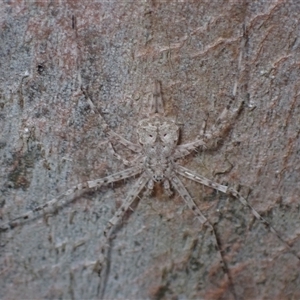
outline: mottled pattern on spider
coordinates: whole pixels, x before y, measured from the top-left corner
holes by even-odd
[[[132,161],[128,161],[115,152],[110,142],[108,144],[110,151],[129,168],[100,179],[83,182],[72,187],[59,196],[8,222],[0,226],[2,231],[15,227],[26,221],[36,217],[37,213],[42,213],[55,207],[64,205],[66,196],[71,195],[78,191],[97,187],[122,180],[133,176],[140,175],[140,177],[132,188],[121,206],[110,221],[104,231],[104,235],[108,237],[108,232],[110,228],[117,224],[119,220],[145,186],[149,194],[153,190],[155,183],[159,184],[163,184],[164,188],[168,195],[172,195],[171,187],[178,191],[190,209],[192,209],[199,219],[201,223],[210,226],[206,218],[197,207],[181,181],[177,176],[178,174],[218,190],[222,192],[235,195],[237,192],[227,187],[216,183],[181,166],[176,163],[178,159],[187,156],[199,147],[206,147],[208,141],[216,138],[226,131],[241,110],[242,102],[233,112],[229,119],[227,117],[230,106],[226,107],[218,119],[210,132],[205,133],[205,121],[203,124],[199,135],[195,141],[186,144],[178,145],[179,132],[179,128],[174,120],[165,117],[163,103],[161,94],[160,83],[156,80],[153,85],[153,96],[151,100],[147,118],[141,120],[138,124],[137,132],[138,136],[139,144],[135,144],[125,139],[113,131],[106,124],[104,129],[109,137],[110,141],[115,141],[120,143],[137,154],[137,157]],[[93,112],[95,107],[89,98],[88,100]]]
[[[227,186],[220,185],[177,164],[176,161],[188,155],[199,147],[206,147],[208,141],[218,137],[231,126],[232,122],[237,116],[241,109],[242,103],[233,111],[232,115],[228,119],[229,106],[225,108],[210,132],[205,133],[205,121],[203,124],[199,135],[195,141],[186,144],[178,145],[179,135],[179,127],[173,119],[165,117],[159,81],[155,81],[153,91],[148,117],[142,120],[138,124],[137,131],[139,144],[137,145],[127,141],[115,133],[108,129],[108,132],[112,139],[116,139],[124,145],[138,154],[138,156],[133,162],[132,168],[111,176],[123,178],[122,174],[127,174],[127,177],[141,173],[141,177],[137,182],[122,205],[109,222],[104,234],[107,235],[110,228],[118,223],[119,219],[130,206],[142,189],[146,186],[148,195],[153,189],[155,184],[162,184],[168,195],[172,194],[171,188],[176,189],[191,210],[192,209],[199,219],[201,223],[213,229],[206,218],[197,207],[192,198],[177,175],[181,175],[210,187],[214,188],[224,193],[233,193]],[[123,160],[124,164],[131,165],[131,163]],[[119,159],[123,159],[116,154]],[[94,183],[90,182],[90,186]]]

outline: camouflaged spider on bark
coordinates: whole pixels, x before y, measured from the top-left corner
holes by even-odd
[[[129,168],[106,177],[77,184],[58,197],[14,219],[0,227],[1,231],[5,231],[21,224],[26,220],[36,217],[36,213],[43,212],[47,209],[64,204],[64,198],[80,190],[86,190],[95,188],[135,176],[140,175],[120,207],[109,221],[103,233],[103,246],[99,261],[102,280],[101,295],[103,295],[105,287],[103,273],[107,272],[104,267],[108,249],[109,239],[113,229],[119,222],[144,188],[150,194],[156,184],[162,184],[165,191],[168,195],[172,195],[172,190],[177,191],[186,204],[194,213],[202,225],[207,227],[214,236],[215,246],[218,251],[225,273],[227,273],[221,249],[214,228],[198,208],[182,182],[179,176],[187,178],[222,192],[239,200],[244,206],[248,207],[254,216],[285,245],[288,250],[300,260],[299,256],[280,235],[247,201],[240,193],[233,188],[216,183],[178,164],[177,160],[190,154],[199,147],[206,148],[209,141],[216,139],[226,132],[241,111],[242,102],[228,115],[230,111],[230,106],[225,108],[210,131],[205,132],[205,122],[202,126],[199,135],[193,142],[178,145],[179,129],[174,120],[167,118],[164,114],[164,110],[159,81],[155,81],[151,103],[147,118],[142,120],[138,123],[137,132],[139,144],[135,144],[122,137],[113,131],[106,125],[105,130],[111,141],[116,141],[137,154],[136,158],[132,161],[127,161],[114,151],[110,143],[109,148]],[[93,104],[89,99],[91,108],[93,109]]]

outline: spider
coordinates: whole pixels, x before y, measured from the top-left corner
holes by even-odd
[[[96,188],[128,178],[140,175],[120,207],[109,221],[103,233],[103,248],[101,252],[102,257],[100,261],[101,266],[100,277],[105,281],[103,274],[108,271],[103,263],[107,256],[109,239],[114,228],[144,188],[150,195],[155,185],[162,184],[166,193],[171,197],[173,189],[177,191],[186,204],[194,213],[199,220],[202,226],[206,226],[214,236],[216,248],[220,256],[220,262],[226,274],[228,275],[214,227],[202,213],[188,192],[178,175],[197,182],[238,199],[242,204],[250,209],[255,218],[262,222],[269,231],[276,235],[279,240],[286,245],[290,252],[300,260],[300,257],[281,236],[247,201],[239,192],[232,188],[212,181],[178,164],[177,160],[185,157],[200,147],[207,148],[209,141],[216,139],[224,133],[231,125],[242,109],[243,103],[239,104],[238,108],[234,110],[229,118],[227,116],[231,106],[225,108],[210,131],[205,133],[206,123],[202,125],[199,135],[194,142],[178,145],[179,135],[179,128],[175,121],[165,116],[159,80],[153,83],[153,93],[147,118],[143,119],[138,123],[137,132],[139,144],[135,144],[122,137],[113,131],[106,125],[105,130],[111,141],[117,141],[138,155],[133,161],[127,161],[114,151],[109,141],[109,149],[129,168],[106,177],[77,184],[58,197],[49,201],[18,217],[0,226],[1,232],[11,229],[30,219],[34,218],[37,212],[43,212],[48,208],[52,208],[64,204],[64,198],[78,191]],[[94,109],[93,104],[89,98],[90,106]],[[102,295],[105,288],[102,283]]]

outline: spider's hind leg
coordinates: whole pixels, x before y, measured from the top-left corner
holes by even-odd
[[[264,225],[266,229],[276,236],[285,246],[288,251],[292,254],[300,261],[300,256],[289,244],[275,228],[264,218],[259,214],[241,194],[236,190],[230,187],[224,186],[212,181],[185,168],[181,166],[177,165],[176,166],[175,172],[187,178],[200,183],[204,185],[232,196],[242,203],[246,207],[250,210],[254,217]]]
[[[110,248],[110,239],[115,225],[117,225],[124,215],[128,210],[130,206],[138,196],[141,191],[142,191],[146,184],[149,179],[147,174],[143,173],[130,191],[123,203],[115,213],[113,217],[109,220],[103,232],[102,241],[102,246],[101,253],[99,259],[100,268],[99,274],[100,278],[99,289],[99,295],[103,300],[104,296],[105,290],[109,269],[109,264],[108,260]]]
[[[3,224],[0,224],[0,232],[3,231],[3,232],[16,227],[39,217],[44,214],[55,211],[55,209],[63,207],[65,204],[70,202],[76,198],[74,197],[70,200],[68,200],[68,196],[74,196],[75,194],[76,192],[83,191],[82,192],[95,188],[125,179],[140,174],[142,169],[138,166],[134,166],[136,167],[129,168],[114,174],[101,178],[80,183],[70,188],[65,192],[49,201],[36,207],[32,210],[25,213]]]
[[[173,174],[171,178],[172,184],[174,187],[176,189],[187,205],[193,212],[197,218],[200,222],[202,226],[204,226],[210,231],[213,236],[214,244],[216,250],[217,250],[219,257],[219,261],[224,273],[227,278],[231,293],[233,294],[234,299],[237,299],[232,280],[230,273],[229,273],[227,265],[223,256],[221,245],[220,241],[217,235],[216,231],[214,227],[209,221],[202,213],[199,208],[198,208],[190,195],[179,178],[174,174]]]

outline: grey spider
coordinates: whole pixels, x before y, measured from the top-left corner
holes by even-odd
[[[105,259],[107,258],[108,244],[113,227],[119,223],[123,216],[143,189],[146,188],[149,195],[156,184],[162,184],[168,196],[172,194],[171,188],[177,191],[190,209],[192,210],[202,225],[207,227],[213,234],[215,238],[215,244],[220,256],[220,261],[226,271],[222,254],[214,228],[198,208],[182,182],[178,176],[179,175],[207,186],[236,198],[245,206],[249,208],[254,216],[267,227],[267,229],[277,236],[280,241],[284,243],[291,253],[300,259],[297,253],[293,251],[286,241],[280,235],[247,201],[239,192],[232,188],[224,185],[219,184],[193,172],[177,163],[177,160],[190,154],[199,147],[207,147],[209,141],[216,139],[231,126],[232,120],[236,118],[241,110],[242,103],[234,110],[229,118],[227,117],[230,107],[226,107],[217,120],[211,131],[205,133],[205,122],[203,125],[198,136],[195,141],[189,143],[178,145],[179,133],[179,128],[174,120],[165,117],[163,103],[161,94],[160,83],[155,80],[148,118],[141,120],[138,124],[137,132],[139,144],[135,144],[125,139],[110,129],[106,126],[105,130],[111,139],[120,143],[137,154],[137,158],[130,162],[124,159],[114,151],[110,143],[109,144],[110,150],[130,168],[124,170],[106,177],[81,183],[74,186],[58,197],[49,201],[22,215],[0,226],[2,232],[19,225],[23,222],[33,218],[37,212],[42,212],[48,208],[56,207],[59,204],[64,204],[63,200],[66,196],[71,195],[80,190],[87,190],[135,176],[141,175],[129,192],[123,203],[113,216],[109,221],[103,233],[103,244],[100,273],[102,279],[102,290],[100,294],[103,295],[105,288],[103,282],[106,278],[103,274],[107,271],[103,264]],[[89,100],[91,105],[93,110],[93,103]]]

